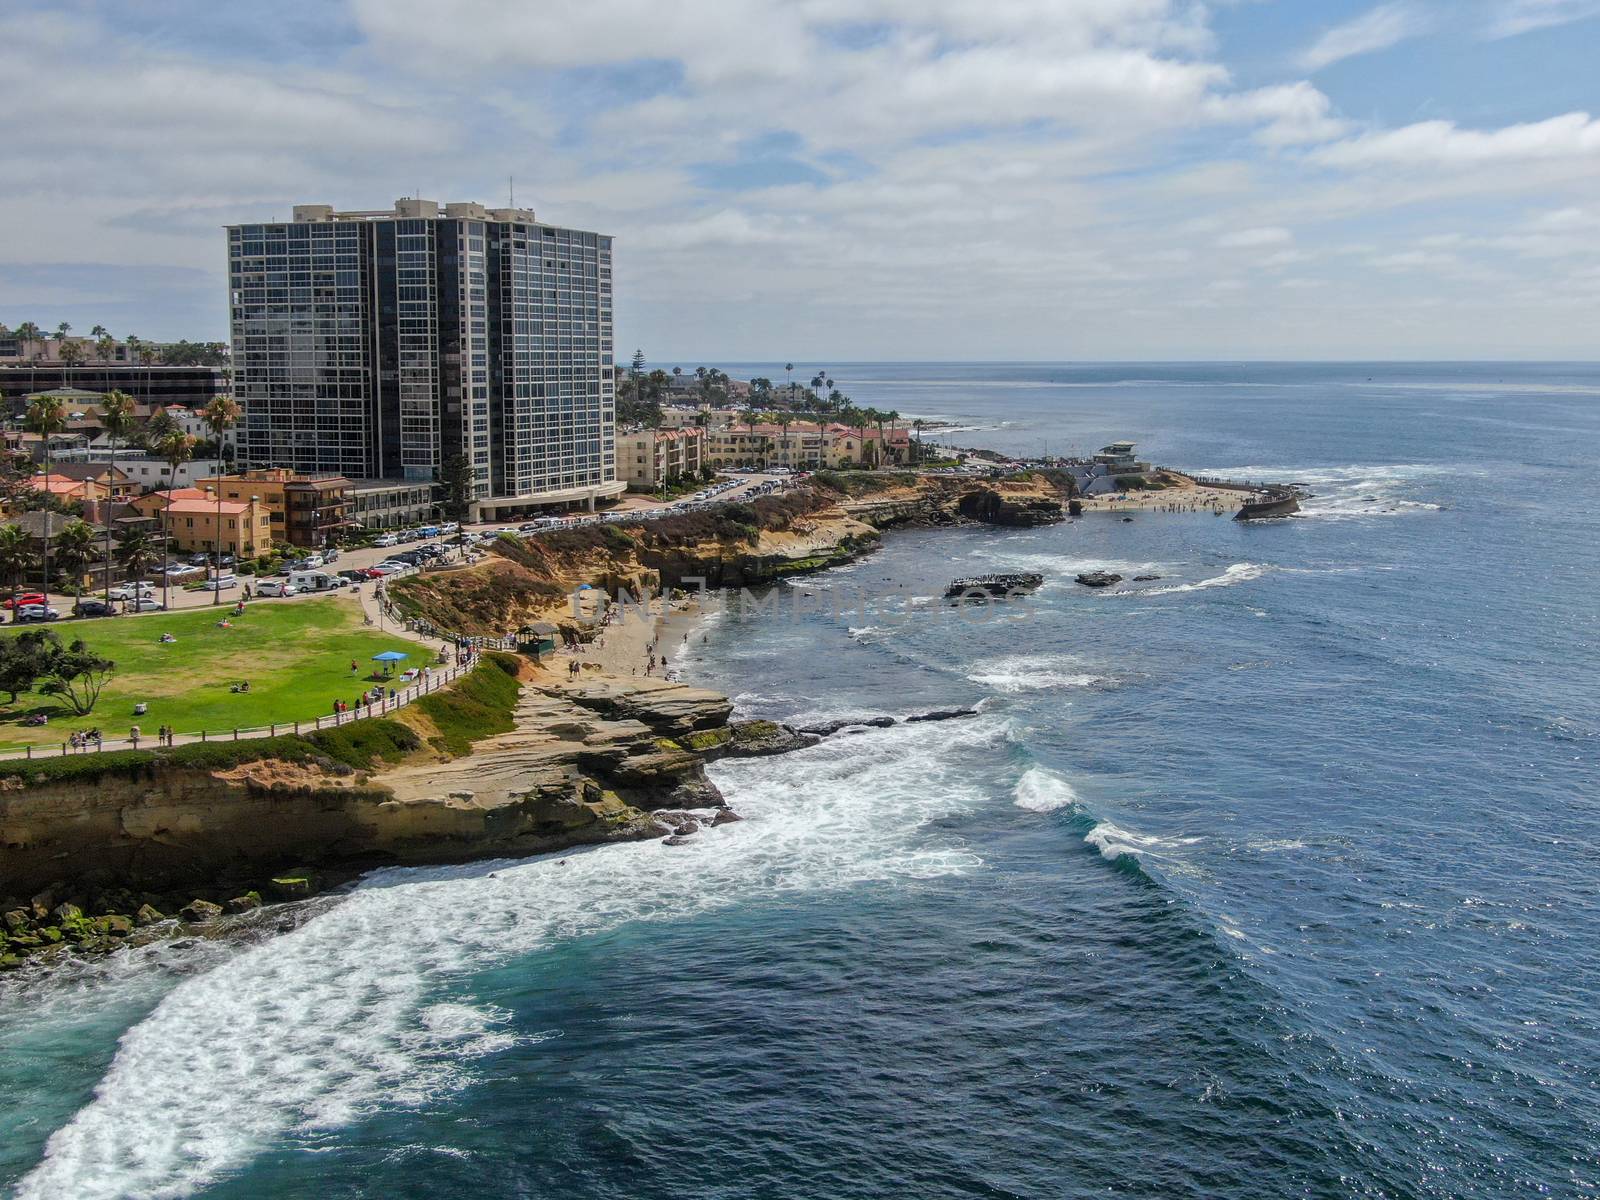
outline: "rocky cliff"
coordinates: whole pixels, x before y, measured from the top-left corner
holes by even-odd
[[[718,693],[653,679],[592,681],[570,696],[550,685],[529,684],[516,701],[513,730],[477,741],[469,755],[439,762],[420,752],[399,765],[364,772],[314,754],[295,762],[273,756],[218,769],[163,765],[153,758],[139,771],[110,771],[93,783],[9,778],[0,792],[0,908],[9,923],[0,933],[0,960],[70,941],[92,944],[132,932],[140,903],[173,914],[186,898],[212,896],[191,917],[203,921],[235,898],[298,894],[283,881],[343,877],[377,865],[438,863],[493,856],[519,856],[599,842],[684,835],[683,809],[725,809],[724,802],[704,773],[704,762],[727,755],[775,753],[817,740],[766,722],[730,722],[732,704]],[[101,930],[98,917],[70,921],[65,933],[54,910],[63,903],[119,919]]]
[[[980,481],[903,473],[819,475],[835,483],[701,513],[623,526],[590,526],[535,538],[498,540],[485,562],[461,571],[416,577],[392,584],[391,593],[404,611],[442,628],[498,636],[535,621],[565,622],[571,593],[584,584],[614,594],[692,587],[731,588],[755,586],[845,563],[877,546],[881,530],[897,526],[978,523],[1005,526],[1031,526],[1063,519],[1062,496],[1047,480],[1034,476]]]

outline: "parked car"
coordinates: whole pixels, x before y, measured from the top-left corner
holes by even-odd
[[[255,589],[256,595],[263,597],[288,597],[298,594],[299,589],[293,584],[280,579],[271,578],[258,581]]]
[[[117,610],[114,604],[100,599],[83,599],[73,605],[73,615],[82,618],[111,616],[116,614]]]
[[[128,602],[128,607],[131,612],[164,611],[166,606],[154,597],[141,597]]]
[[[359,583],[364,581],[369,578],[364,569],[343,569],[337,572],[338,576],[352,583]]]
[[[326,561],[322,555],[317,553],[313,553],[300,560],[297,565],[297,569],[304,570],[320,569],[324,566]]]
[[[238,578],[230,573],[204,580],[203,586],[204,590],[215,591],[221,591],[230,589],[238,585]]]
[[[124,583],[113,586],[109,591],[108,596],[110,600],[121,601],[129,600],[141,595],[152,595],[156,589],[155,585],[147,581],[140,581],[136,583]]]
[[[367,580],[381,578],[389,572],[381,571],[375,567],[357,568],[357,573]]]
[[[328,547],[320,552],[324,561],[324,566],[338,561],[340,554],[339,549],[332,547]]]
[[[14,616],[14,623],[21,623],[59,620],[60,614],[56,608],[40,604],[33,604],[19,605]]]
[[[386,533],[375,539],[373,545],[377,547],[384,548],[392,547],[398,545],[400,540],[394,533]]]
[[[7,609],[29,605],[39,605],[45,603],[46,599],[42,593],[29,591],[18,594],[14,599],[9,597],[4,600],[3,607]]]
[[[377,577],[383,577],[394,574],[406,569],[409,565],[390,561],[384,561],[367,570]]]

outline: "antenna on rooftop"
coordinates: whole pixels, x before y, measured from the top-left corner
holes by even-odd
[[[508,207],[515,209],[514,186],[514,176],[508,176]]]

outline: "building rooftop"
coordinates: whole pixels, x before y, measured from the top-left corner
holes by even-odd
[[[414,198],[400,198],[392,210],[360,210],[338,211],[329,205],[317,204],[294,205],[292,218],[295,223],[357,222],[405,219],[465,219],[528,224],[536,223],[535,210],[522,208],[488,208],[476,202],[450,202],[442,205],[436,201]]]

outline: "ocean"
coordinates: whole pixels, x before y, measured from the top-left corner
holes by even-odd
[[[969,718],[842,734],[794,756],[716,764],[712,774],[743,820],[674,847],[651,841],[520,862],[380,872],[291,933],[251,946],[164,947],[37,983],[0,982],[0,1187],[19,1197],[918,1197],[1590,1197],[1600,1190],[1600,651],[1596,644],[1600,547],[1600,367],[1573,365],[1265,365],[841,364],[830,373],[857,402],[958,423],[951,440],[1019,452],[1087,450],[1124,436],[1153,460],[1195,470],[1308,483],[1317,493],[1300,518],[1251,525],[1203,514],[1096,515],[1042,530],[906,530],[857,564],[787,584],[783,616],[726,613],[672,652],[686,679],[726,690],[746,714],[801,721],[973,706]],[[953,577],[1003,569],[1043,573],[1036,595],[982,621],[932,601]],[[1106,593],[1075,586],[1076,572],[1098,567],[1161,578]],[[727,368],[782,379],[781,364]]]

